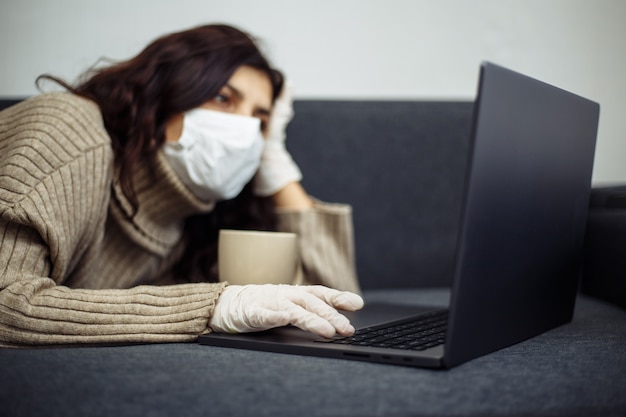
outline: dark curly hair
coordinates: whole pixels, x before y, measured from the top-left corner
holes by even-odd
[[[124,193],[137,212],[138,203],[132,179],[133,167],[139,160],[146,160],[154,167],[156,153],[164,145],[166,123],[171,117],[197,107],[215,97],[237,69],[242,66],[249,66],[266,73],[273,87],[273,101],[278,96],[283,84],[283,75],[272,68],[255,41],[249,34],[228,25],[217,24],[202,26],[159,37],[134,58],[108,66],[87,71],[75,87],[51,75],[42,75],[36,80],[48,79],[58,83],[71,92],[97,102],[101,111],[106,129],[110,136],[115,157],[116,175]],[[275,228],[274,210],[270,199],[254,197],[248,184],[239,196],[232,200],[220,202],[212,213],[190,217],[185,225],[188,248],[175,269],[180,278],[193,281],[216,280],[217,235],[220,228],[229,228],[271,230]]]

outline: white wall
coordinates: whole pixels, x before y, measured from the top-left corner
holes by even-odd
[[[447,99],[469,99],[474,98],[479,61],[487,59],[555,84],[600,102],[602,107],[594,177],[594,183],[626,182],[626,46],[626,1],[621,0],[330,0],[53,0],[0,0],[0,96],[18,96],[36,93],[34,78],[46,71],[72,81],[99,58],[125,59],[135,54],[158,35],[208,22],[225,22],[244,28],[261,39],[275,65],[284,70],[296,85],[298,98]]]

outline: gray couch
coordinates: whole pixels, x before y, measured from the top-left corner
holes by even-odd
[[[619,188],[594,189],[581,288],[572,322],[537,337],[445,371],[437,371],[367,363],[181,344],[23,349],[0,349],[0,415],[189,416],[203,415],[244,416],[626,416],[626,307],[624,251],[626,236],[626,190]],[[367,300],[393,299],[398,302],[443,305],[448,303],[471,116],[472,102],[300,101],[296,103],[296,116],[289,129],[289,148],[303,170],[305,187],[319,199],[351,203],[354,211],[358,272]]]

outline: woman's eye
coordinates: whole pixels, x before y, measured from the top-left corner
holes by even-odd
[[[227,103],[229,102],[229,98],[228,95],[224,94],[219,94],[215,96],[214,100],[219,103]]]

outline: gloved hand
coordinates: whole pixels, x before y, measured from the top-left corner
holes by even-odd
[[[347,318],[334,309],[354,311],[363,307],[362,297],[350,292],[343,292],[322,286],[267,285],[234,285],[226,287],[217,302],[210,324],[211,329],[218,332],[238,333],[258,331],[291,324],[299,328],[330,339],[337,334],[345,336],[353,335],[354,329]]]
[[[286,130],[288,124],[294,116],[293,107],[293,88],[286,81],[281,92],[275,102],[269,122],[259,169],[254,179],[253,186],[254,195],[266,197],[277,192],[290,183],[300,181],[302,177],[301,171],[288,152],[285,146]]]

